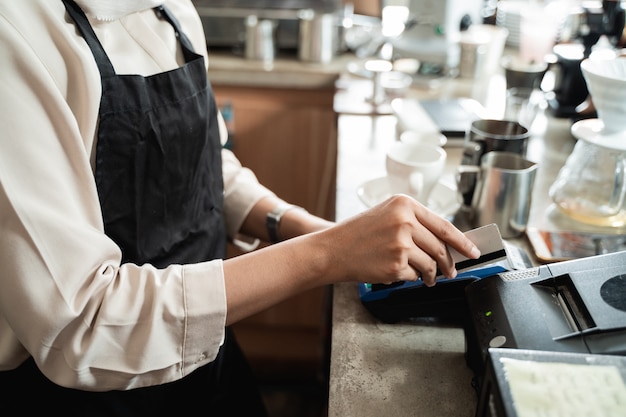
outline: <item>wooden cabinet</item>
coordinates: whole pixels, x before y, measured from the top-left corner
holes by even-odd
[[[310,89],[233,86],[220,84],[213,87],[219,107],[230,106],[232,117],[230,129],[232,134],[232,149],[244,166],[251,168],[261,182],[287,201],[302,206],[310,212],[331,220],[335,217],[337,138],[337,116],[333,109],[334,88]],[[295,297],[235,325],[234,330],[257,375],[262,379],[304,379],[317,378],[326,368],[330,313],[329,288],[320,288]],[[231,246],[229,255],[235,257],[237,253]]]
[[[360,14],[379,17],[381,16],[381,9],[383,4],[388,3],[381,0],[353,0],[354,11],[356,14]]]
[[[233,114],[232,130],[233,136],[232,149],[244,165],[252,169],[262,183],[272,189],[277,195],[318,215],[333,220],[335,212],[337,137],[337,117],[333,110],[334,89],[310,90],[268,88],[258,88],[214,85],[218,106],[231,105]]]

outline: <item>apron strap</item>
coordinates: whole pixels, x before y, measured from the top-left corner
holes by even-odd
[[[172,26],[179,41],[183,47],[183,51],[185,58],[186,62],[190,62],[192,59],[197,58],[197,56],[191,43],[187,37],[181,29],[181,27],[178,21],[164,4],[160,6],[154,8],[154,9],[158,17],[166,19]]]
[[[81,8],[72,0],[62,0],[68,12],[75,22],[87,43],[91,49],[102,77],[115,75],[115,70],[104,50],[100,42],[88,21],[87,17]]]
[[[116,74],[114,68],[88,20],[83,10],[76,4],[74,0],[62,0],[68,12],[75,22],[90,48],[93,54],[102,77],[113,76]],[[169,10],[163,5],[153,8],[158,17],[166,19],[172,26],[181,45],[186,62],[189,62],[198,57],[195,53],[192,44],[182,30],[178,21]]]

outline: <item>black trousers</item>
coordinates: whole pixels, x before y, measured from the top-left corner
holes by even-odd
[[[54,415],[89,417],[94,416],[121,417],[152,416],[162,416],[166,417],[199,415],[204,416],[267,416],[257,384],[252,372],[231,331],[227,329],[226,339],[216,360],[178,381],[162,385],[125,391],[92,392],[63,388],[51,382],[40,372],[32,358],[28,360],[15,370],[0,373],[0,392],[2,415],[7,417],[29,415],[36,415],[43,411],[47,414]]]

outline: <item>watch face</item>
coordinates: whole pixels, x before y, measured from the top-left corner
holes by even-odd
[[[274,243],[278,242],[282,240],[279,235],[278,228],[280,221],[282,217],[286,211],[293,207],[289,205],[277,205],[272,211],[267,214],[266,223],[267,231],[271,242]]]
[[[266,226],[268,234],[272,243],[283,241],[279,234],[278,230],[281,219],[286,212],[292,209],[306,210],[298,206],[293,205],[289,204],[278,204],[272,211],[267,214],[266,221]]]

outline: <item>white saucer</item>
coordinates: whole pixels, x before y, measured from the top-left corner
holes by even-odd
[[[429,198],[428,205],[429,208],[443,217],[448,217],[454,215],[460,206],[457,195],[457,190],[445,181],[440,180],[433,189]],[[383,201],[392,195],[388,187],[388,181],[386,176],[367,181],[357,188],[357,194],[361,201],[369,208]]]
[[[573,124],[571,128],[571,132],[574,137],[581,140],[604,147],[621,151],[626,151],[626,131],[608,132],[605,131],[604,123],[600,119],[594,118],[581,120]]]

